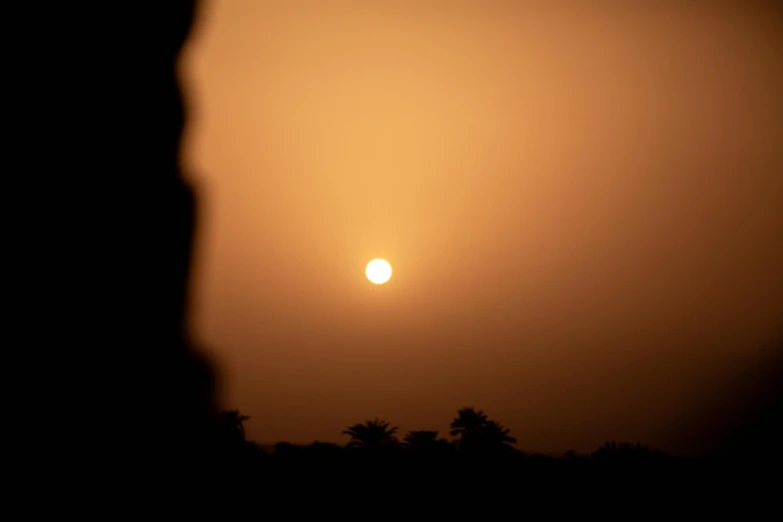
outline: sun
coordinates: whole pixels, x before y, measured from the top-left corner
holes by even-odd
[[[365,270],[368,280],[375,284],[381,284],[385,283],[390,279],[392,272],[391,266],[385,259],[374,259],[368,263]]]

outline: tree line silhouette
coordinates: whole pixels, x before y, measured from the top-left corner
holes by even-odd
[[[529,453],[515,447],[517,441],[509,429],[474,407],[463,407],[455,413],[447,437],[434,430],[415,430],[402,434],[398,427],[383,419],[375,418],[347,426],[341,433],[348,439],[343,443],[315,441],[309,444],[278,443],[265,447],[247,438],[244,424],[250,417],[236,410],[222,411],[215,419],[218,468],[210,471],[232,495],[245,488],[249,495],[263,490],[268,498],[286,498],[298,492],[308,498],[317,495],[359,505],[369,503],[417,505],[418,501],[439,506],[451,505],[450,509],[458,518],[461,505],[469,499],[496,499],[499,505],[515,504],[519,499],[556,501],[560,495],[570,499],[564,505],[573,507],[579,502],[594,502],[596,497],[610,492],[622,498],[614,506],[643,502],[649,507],[680,502],[694,502],[730,493],[741,477],[758,481],[761,462],[738,461],[725,454],[701,456],[675,456],[641,443],[609,440],[590,453],[582,454],[569,450],[560,455]]]
[[[374,459],[404,460],[410,463],[444,462],[449,460],[465,462],[537,461],[553,463],[559,461],[571,464],[593,463],[614,466],[640,465],[664,462],[674,457],[639,443],[608,441],[589,455],[581,455],[570,449],[558,457],[527,453],[512,446],[517,442],[510,430],[497,421],[489,419],[485,413],[472,407],[465,407],[458,410],[450,426],[451,441],[440,436],[438,431],[414,430],[398,437],[398,427],[378,418],[349,426],[341,433],[349,438],[345,444],[316,441],[307,445],[278,442],[270,450],[247,438],[243,423],[251,418],[235,410],[222,411],[215,419],[217,444],[222,456],[228,459],[246,459],[270,462],[277,460],[288,461],[326,461]]]

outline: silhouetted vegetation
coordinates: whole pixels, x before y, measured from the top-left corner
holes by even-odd
[[[331,491],[349,486],[356,493],[378,495],[391,488],[398,492],[401,486],[417,492],[431,491],[433,495],[472,495],[478,492],[497,494],[517,488],[551,493],[571,488],[587,491],[596,488],[614,488],[626,495],[641,495],[647,487],[653,486],[685,491],[691,483],[706,484],[727,466],[722,457],[701,458],[672,456],[639,442],[607,441],[590,454],[582,454],[569,450],[557,456],[526,452],[517,446],[517,440],[509,429],[480,410],[468,406],[458,410],[451,422],[449,438],[440,437],[437,431],[411,430],[398,439],[398,428],[385,419],[377,418],[349,425],[341,434],[347,438],[343,444],[318,441],[305,445],[281,442],[266,448],[246,439],[243,423],[250,418],[233,409],[216,415],[215,423],[225,475],[231,479],[277,491],[310,486]]]
[[[381,449],[392,447],[397,445],[398,441],[395,435],[398,427],[390,427],[389,423],[376,419],[373,421],[368,421],[363,424],[356,424],[350,427],[342,433],[350,436],[351,438],[347,445],[348,448],[360,449],[366,451],[377,451]]]

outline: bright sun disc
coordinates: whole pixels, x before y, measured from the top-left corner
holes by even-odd
[[[386,261],[382,259],[374,259],[369,262],[366,268],[366,275],[369,281],[376,284],[382,284],[386,282],[390,279],[392,272],[391,265]]]

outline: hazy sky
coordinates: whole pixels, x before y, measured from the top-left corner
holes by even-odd
[[[644,442],[677,451],[671,432],[688,429],[681,420],[713,398],[730,372],[757,356],[762,344],[783,327],[783,72],[783,18],[772,2],[561,2],[212,0],[206,1],[182,65],[192,112],[183,156],[202,198],[193,315],[194,330],[215,357],[224,378],[221,388],[224,404],[250,415],[249,436],[260,442],[347,441],[340,433],[347,425],[378,416],[407,429],[439,429],[443,435],[459,406],[476,406],[511,429],[523,450],[590,450],[609,438]],[[376,286],[366,280],[363,267],[374,257],[388,258],[395,271],[388,285]]]

